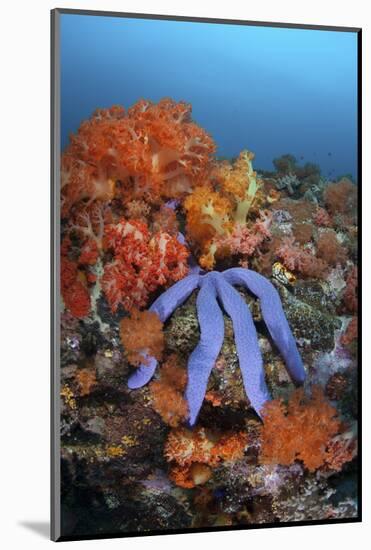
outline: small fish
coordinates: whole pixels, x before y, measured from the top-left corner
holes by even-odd
[[[292,285],[296,283],[296,278],[294,274],[287,270],[283,264],[279,262],[275,262],[272,267],[272,276],[277,280],[283,284],[287,285],[288,284]]]

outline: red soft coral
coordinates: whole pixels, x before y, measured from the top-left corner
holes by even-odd
[[[102,281],[102,287],[113,312],[115,312],[120,304],[129,311],[132,307],[145,307],[150,293],[158,287],[183,278],[188,272],[187,260],[189,253],[186,247],[178,241],[176,236],[161,232],[151,235],[146,224],[136,220],[129,220],[121,219],[119,223],[106,225],[104,240],[105,249],[112,252],[114,256],[113,261],[105,265]]]
[[[202,180],[208,168],[210,155],[214,152],[215,146],[210,136],[200,127],[191,121],[191,106],[183,102],[176,103],[170,99],[163,99],[157,104],[143,100],[138,102],[126,112],[122,107],[97,110],[90,119],[83,122],[76,135],[72,135],[70,143],[62,158],[62,215],[67,215],[72,206],[82,200],[92,202],[96,200],[110,201],[116,196],[144,197],[155,202],[161,197],[173,198],[190,191],[195,183]]]
[[[69,239],[63,241],[61,248],[64,254],[61,258],[61,265],[60,276],[61,292],[65,306],[75,318],[84,318],[89,314],[91,305],[89,293],[86,283],[86,280],[83,273],[78,270],[77,263],[70,260],[67,256],[67,251],[69,247]]]

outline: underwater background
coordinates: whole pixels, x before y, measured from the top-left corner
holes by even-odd
[[[359,520],[358,423],[358,316],[357,53],[357,33],[113,18],[63,14],[61,18],[61,132],[60,371],[61,515],[62,537],[72,538],[264,525]]]
[[[256,156],[255,167],[272,170],[272,159],[289,152],[302,161],[319,164],[324,176],[332,177],[350,174],[356,179],[357,163],[356,151],[357,139],[357,38],[356,33],[186,22],[114,18],[63,14],[61,20],[61,129],[62,149],[67,145],[69,133],[76,131],[82,120],[89,117],[95,108],[120,104],[128,107],[142,97],[154,101],[167,97],[191,103],[194,120],[211,133],[218,145],[217,154],[224,157],[236,157],[247,143]]]

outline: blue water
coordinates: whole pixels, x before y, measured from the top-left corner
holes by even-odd
[[[295,154],[300,163],[313,162],[319,164],[324,175],[328,177],[349,173],[356,177],[357,139],[357,38],[355,33],[182,22],[116,18],[65,14],[61,18],[61,67],[62,75],[61,104],[61,133],[62,147],[67,146],[69,133],[76,131],[82,120],[89,117],[94,109],[120,103],[127,108],[141,98],[157,101],[164,96],[189,102],[193,105],[193,118],[212,134],[218,146],[217,155],[235,157],[241,149],[247,148],[256,153],[255,167],[272,170],[272,159],[286,153]]]

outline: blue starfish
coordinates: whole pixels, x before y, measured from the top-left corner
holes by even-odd
[[[189,407],[189,422],[191,426],[195,424],[204,399],[210,374],[218,356],[224,340],[224,324],[223,315],[219,302],[232,321],[237,352],[245,390],[252,406],[259,415],[264,405],[270,398],[264,375],[263,363],[256,331],[250,311],[240,294],[232,286],[240,285],[245,287],[260,300],[262,315],[273,340],[284,358],[288,372],[295,382],[303,384],[305,377],[305,370],[293,336],[283,310],[279,295],[269,280],[255,272],[244,268],[233,268],[222,272],[192,273],[163,293],[152,305],[149,309],[157,314],[162,322],[166,321],[174,311],[178,307],[186,300],[195,289],[200,288],[196,304],[201,336],[198,344],[191,354],[188,363],[188,380],[185,394]],[[140,388],[149,382],[153,376],[157,365],[156,358],[147,357],[148,365],[141,365],[129,379],[128,385],[130,389]]]

